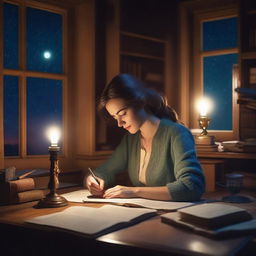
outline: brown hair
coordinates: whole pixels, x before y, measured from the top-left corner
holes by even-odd
[[[160,118],[166,118],[176,122],[178,121],[178,116],[175,110],[168,105],[166,98],[153,89],[146,88],[142,82],[135,77],[129,74],[119,74],[113,78],[109,84],[105,87],[99,100],[99,104],[98,108],[103,114],[107,114],[105,107],[106,103],[111,99],[119,98],[124,99],[127,103],[127,105],[132,107],[136,109],[144,108],[145,111],[154,115]]]

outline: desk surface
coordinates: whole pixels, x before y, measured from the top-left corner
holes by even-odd
[[[224,159],[256,159],[256,153],[249,153],[231,152],[211,152],[201,151],[197,151],[197,154],[198,158],[207,158]]]
[[[234,255],[252,238],[246,237],[221,240],[221,241],[206,238],[161,222],[160,216],[158,216],[121,230],[107,234],[98,238],[93,242],[102,244],[94,247],[99,249],[104,243],[104,246],[109,245],[114,251],[114,247],[119,246],[125,253],[128,249],[132,249],[136,252],[141,249],[147,250],[145,255],[158,255],[164,254],[173,255]],[[0,208],[0,224],[20,227],[24,226],[24,220],[29,218],[60,211],[68,207],[76,205],[85,205],[87,204],[71,203],[66,207],[49,209],[35,209],[36,202],[30,202],[18,205],[2,206]],[[254,203],[239,205],[244,207],[256,217],[256,203]],[[212,193],[204,198],[216,198],[216,194]],[[102,205],[89,203],[89,206],[94,207],[99,207]],[[88,239],[84,238],[83,237],[83,246]],[[136,255],[143,255],[145,254],[135,254]],[[89,242],[92,243],[92,238]]]

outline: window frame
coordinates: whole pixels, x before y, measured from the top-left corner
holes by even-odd
[[[210,56],[214,56],[228,54],[239,54],[238,46],[235,48],[206,51],[202,51],[202,36],[203,22],[210,21],[218,20],[227,18],[238,17],[237,9],[227,9],[225,10],[221,10],[211,11],[200,13],[195,14],[194,19],[194,44],[193,55],[194,63],[193,78],[194,76],[193,85],[193,99],[190,104],[191,108],[195,108],[196,100],[203,96],[203,61],[204,57]],[[232,140],[237,140],[239,136],[239,106],[237,103],[237,95],[234,89],[239,86],[238,68],[234,66],[232,77],[232,87],[233,91],[232,100],[232,130],[209,130],[208,133],[214,135],[217,141]],[[194,110],[192,116],[190,125],[192,133],[196,134],[201,130],[196,128],[198,125],[198,114],[196,110]]]
[[[26,78],[29,77],[44,78],[62,80],[62,110],[63,130],[62,134],[63,144],[61,158],[67,158],[67,100],[68,80],[67,51],[68,47],[67,30],[67,10],[63,8],[52,5],[29,0],[19,0],[4,0],[2,4],[6,3],[16,5],[20,7],[19,10],[19,69],[5,69],[3,66],[3,61],[1,61],[0,72],[1,81],[0,82],[0,96],[3,100],[3,78],[5,75],[16,76],[18,77],[19,85],[19,156],[4,156],[4,128],[2,124],[0,127],[0,135],[2,138],[0,145],[0,155],[3,160],[0,163],[0,169],[12,165],[23,168],[25,163],[26,168],[34,168],[34,166],[48,166],[48,155],[27,155],[26,144],[27,146],[26,125]],[[63,51],[63,73],[59,74],[55,73],[42,72],[38,72],[26,70],[26,8],[29,7],[55,13],[62,15],[63,27],[62,37]],[[0,122],[3,124],[4,119],[3,114],[3,104],[0,104]],[[1,51],[0,58],[3,59],[3,39],[0,43]],[[3,29],[3,19],[2,17],[0,24],[1,32]],[[0,16],[3,17],[3,10]],[[2,31],[1,35],[3,35]]]

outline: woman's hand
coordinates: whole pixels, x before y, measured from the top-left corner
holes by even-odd
[[[97,179],[99,183],[99,185],[93,176],[91,175],[89,175],[86,180],[86,186],[91,194],[93,195],[102,196],[104,192],[104,182],[105,184],[104,180],[98,177],[97,178]]]
[[[129,187],[117,185],[118,186],[112,187],[114,188],[107,189],[103,195],[104,198],[131,198],[136,197],[136,187]]]

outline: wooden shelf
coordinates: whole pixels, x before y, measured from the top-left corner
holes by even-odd
[[[168,41],[161,39],[157,38],[143,35],[135,33],[123,31],[120,31],[120,35],[123,35],[133,37],[147,40],[161,43],[165,43]]]
[[[197,152],[197,157],[199,158],[203,158],[220,159],[256,159],[256,153],[249,153],[231,152]]]
[[[248,52],[242,52],[241,54],[241,58],[244,59],[255,59],[256,57],[256,51],[252,51]]]
[[[122,55],[123,55],[135,57],[150,59],[161,61],[165,61],[165,58],[159,57],[158,57],[151,55],[141,54],[133,52],[127,52],[123,51],[119,53]]]
[[[256,99],[244,98],[239,98],[237,101],[237,103],[242,105],[250,109],[252,109],[256,111]]]

